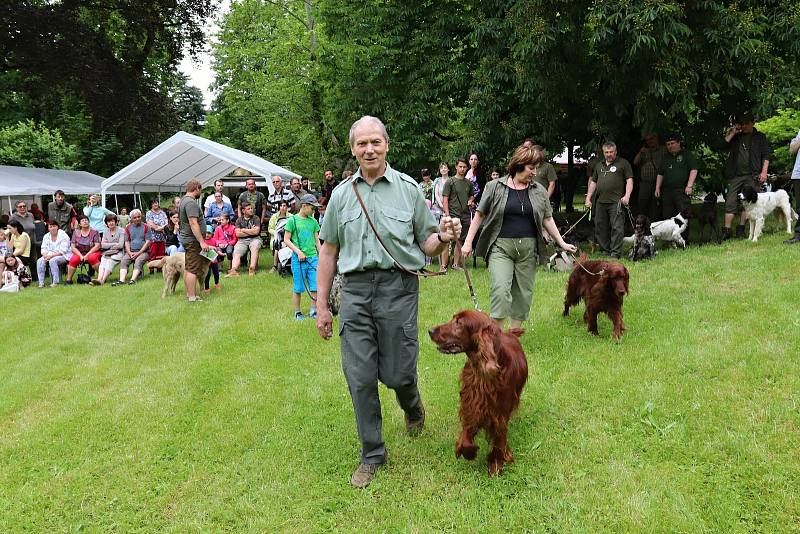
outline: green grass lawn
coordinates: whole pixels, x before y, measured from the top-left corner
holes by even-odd
[[[162,301],[160,276],[150,276],[134,287],[29,289],[18,295],[0,295],[5,327],[0,338],[0,531],[131,531],[206,532],[229,531],[491,532],[510,531],[800,531],[800,381],[799,246],[784,246],[774,227],[757,244],[741,241],[660,253],[655,261],[629,265],[632,289],[624,308],[627,331],[619,344],[610,339],[610,322],[603,315],[598,338],[586,333],[580,305],[567,319],[560,316],[567,273],[538,272],[531,318],[522,339],[532,371],[509,436],[516,460],[500,478],[487,478],[484,439],[476,462],[455,459],[459,374],[466,357],[440,355],[427,337],[421,339],[419,378],[428,416],[425,432],[415,440],[404,435],[403,415],[389,390],[381,389],[389,463],[367,490],[352,489],[347,482],[359,459],[352,407],[340,367],[338,340],[322,342],[312,322],[291,319],[290,281],[270,274],[222,280],[223,292],[198,305],[188,305],[182,291]],[[471,305],[463,275],[455,273],[421,282],[420,332]],[[483,268],[472,273],[481,304],[488,306],[488,273]]]

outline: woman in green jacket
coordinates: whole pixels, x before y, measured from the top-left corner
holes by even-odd
[[[465,258],[473,251],[473,241],[478,228],[483,227],[474,252],[487,259],[491,282],[490,299],[490,315],[502,328],[509,317],[511,328],[519,328],[529,315],[537,265],[547,260],[542,230],[546,231],[560,247],[569,252],[575,252],[577,248],[564,242],[552,217],[552,210],[545,188],[532,181],[539,156],[534,149],[521,145],[515,150],[507,167],[508,176],[488,182],[461,250]]]

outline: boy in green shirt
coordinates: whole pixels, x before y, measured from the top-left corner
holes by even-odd
[[[308,291],[312,300],[308,317],[315,318],[317,314],[316,307],[316,278],[318,253],[321,246],[318,235],[320,230],[319,224],[313,217],[314,208],[320,206],[312,194],[304,194],[299,199],[300,209],[297,214],[289,218],[284,229],[284,242],[293,252],[291,262],[293,278],[293,302],[296,320],[301,320],[305,318],[301,310],[301,296],[304,291]]]

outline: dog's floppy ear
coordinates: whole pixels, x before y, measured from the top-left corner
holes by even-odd
[[[628,295],[629,293],[629,274],[628,270],[623,267],[622,269],[622,273],[624,282],[625,294]]]
[[[477,347],[478,365],[481,372],[490,377],[496,375],[500,368],[497,361],[497,357],[494,346],[496,337],[500,332],[499,327],[493,323],[482,326],[474,335],[474,340]]]

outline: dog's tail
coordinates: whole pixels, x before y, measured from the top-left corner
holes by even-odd
[[[507,332],[518,338],[522,336],[525,332],[525,330],[521,328],[510,328]]]

